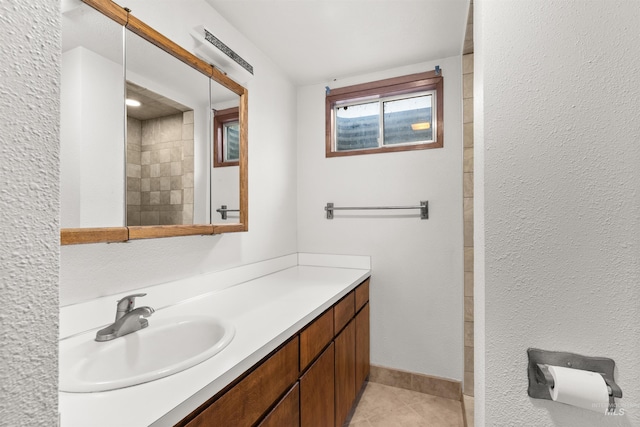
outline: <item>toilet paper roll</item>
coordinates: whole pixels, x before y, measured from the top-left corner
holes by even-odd
[[[558,402],[586,409],[597,412],[604,413],[608,412],[609,397],[607,386],[603,378],[599,373],[588,371],[549,365],[548,369],[554,379],[554,387],[549,389],[552,400]]]

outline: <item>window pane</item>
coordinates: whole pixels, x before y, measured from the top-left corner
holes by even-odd
[[[224,124],[223,136],[224,154],[225,156],[224,161],[234,161],[239,160],[239,122],[232,122]]]
[[[379,136],[379,102],[377,102],[341,107],[336,107],[336,150],[340,151],[361,149],[368,148],[377,148]]]
[[[384,102],[384,145],[431,141],[433,140],[432,105],[432,95],[426,95],[417,97]]]

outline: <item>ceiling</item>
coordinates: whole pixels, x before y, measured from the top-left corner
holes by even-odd
[[[131,117],[143,120],[175,114],[196,108],[200,105],[208,105],[211,100],[215,108],[227,108],[238,105],[239,96],[228,89],[212,81],[205,75],[172,56],[130,31],[123,33],[122,26],[86,4],[78,0],[63,0],[61,8],[62,14],[62,53],[81,47],[94,55],[83,56],[83,70],[88,70],[89,64],[96,64],[95,60],[98,56],[110,61],[121,68],[125,65],[123,54],[123,43],[126,39],[126,69],[122,73],[128,84],[127,93],[142,102],[143,106],[127,108]]]
[[[170,99],[131,82],[127,81],[126,86],[126,91],[127,99],[133,99],[138,101],[142,104],[137,107],[127,106],[127,116],[142,121],[178,114],[190,110],[190,108]]]
[[[327,83],[335,79],[458,55],[462,53],[469,4],[469,0],[205,0],[217,11],[269,57],[298,85],[317,83]]]

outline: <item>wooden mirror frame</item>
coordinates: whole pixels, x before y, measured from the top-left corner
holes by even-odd
[[[60,245],[92,243],[125,242],[130,240],[195,235],[208,235],[248,231],[248,92],[246,88],[232,80],[219,70],[194,55],[135,17],[126,9],[109,0],[81,0],[85,3],[126,28],[222,85],[240,97],[239,110],[240,132],[239,187],[240,205],[239,203],[240,222],[231,224],[202,224],[180,225],[135,226],[92,228],[64,228],[60,230]]]

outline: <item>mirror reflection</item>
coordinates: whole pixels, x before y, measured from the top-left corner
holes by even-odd
[[[213,223],[240,223],[239,211],[240,197],[240,190],[239,185],[240,181],[239,164],[240,149],[239,140],[240,133],[239,118],[239,96],[219,85],[213,84],[211,90],[213,125],[213,168],[211,173],[212,191],[211,195]]]
[[[209,78],[127,29],[126,34],[127,122],[127,225],[132,226],[193,224],[209,222],[208,192],[209,180],[207,158],[210,138],[209,121]]]
[[[123,27],[85,4],[78,2],[64,7],[62,17],[63,36],[62,45],[61,87],[61,228],[92,227],[116,227],[124,225],[124,110]]]
[[[61,106],[61,244],[69,244],[116,241],[218,232],[247,231],[240,220],[246,217],[246,206],[246,161],[241,146],[246,146],[245,125],[239,119],[240,94],[246,96],[246,90],[140,21],[123,10],[113,19],[129,19],[127,29],[111,18],[113,10],[103,9],[107,4],[92,3],[101,12],[79,1],[62,1],[63,39]],[[242,101],[242,120],[246,120],[246,97]],[[157,228],[162,225],[191,225],[187,227]],[[206,224],[220,225],[216,230]]]
[[[194,123],[194,110],[170,99],[128,81],[127,90],[127,226],[193,224],[194,183],[193,175]]]
[[[191,108],[135,84],[127,80],[127,225],[172,225],[193,223],[193,158],[194,112]]]

